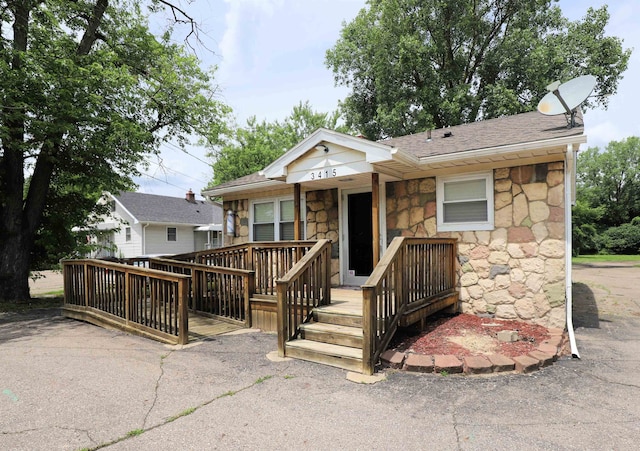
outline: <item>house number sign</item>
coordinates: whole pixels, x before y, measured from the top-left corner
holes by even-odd
[[[309,174],[310,179],[313,180],[317,180],[325,178],[329,178],[336,177],[337,175],[337,171],[334,167],[333,169],[325,169],[317,171],[311,171]]]

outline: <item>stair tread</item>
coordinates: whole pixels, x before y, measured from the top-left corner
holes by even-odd
[[[348,347],[344,346],[302,339],[298,339],[287,342],[286,347],[294,347],[309,350],[323,354],[361,360],[363,356],[362,349]]]
[[[362,308],[344,307],[333,305],[326,306],[316,307],[316,311],[324,313],[336,314],[353,316],[362,317]]]
[[[300,327],[307,330],[319,331],[323,332],[336,333],[347,335],[351,335],[356,337],[360,337],[364,334],[362,328],[318,322],[313,322],[309,323],[303,323]]]

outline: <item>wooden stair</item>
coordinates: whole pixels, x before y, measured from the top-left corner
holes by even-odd
[[[347,310],[334,306],[325,306],[314,309],[313,314],[313,321],[302,325],[300,329],[299,338],[285,343],[286,356],[328,365],[353,371],[362,372],[363,356],[362,346],[363,342],[362,315],[354,314],[353,310]]]

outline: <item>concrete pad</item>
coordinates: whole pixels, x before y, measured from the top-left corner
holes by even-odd
[[[365,375],[360,373],[352,372],[348,372],[346,377],[349,381],[362,384],[374,384],[386,380],[386,374],[381,372],[370,375]]]

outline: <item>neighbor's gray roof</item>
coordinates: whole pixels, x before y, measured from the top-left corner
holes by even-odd
[[[379,141],[419,158],[478,150],[523,143],[527,143],[584,134],[584,129],[582,115],[578,115],[576,119],[576,127],[569,129],[564,115],[552,116],[545,116],[536,111],[475,122],[431,131],[431,141],[428,141],[428,132],[424,132],[406,136]],[[450,137],[444,137],[445,133],[451,133]]]
[[[194,204],[184,198],[180,198],[132,192],[123,192],[113,196],[140,222],[149,222],[175,224],[200,225],[221,224],[223,215],[222,208],[219,204],[211,204],[198,200]]]

